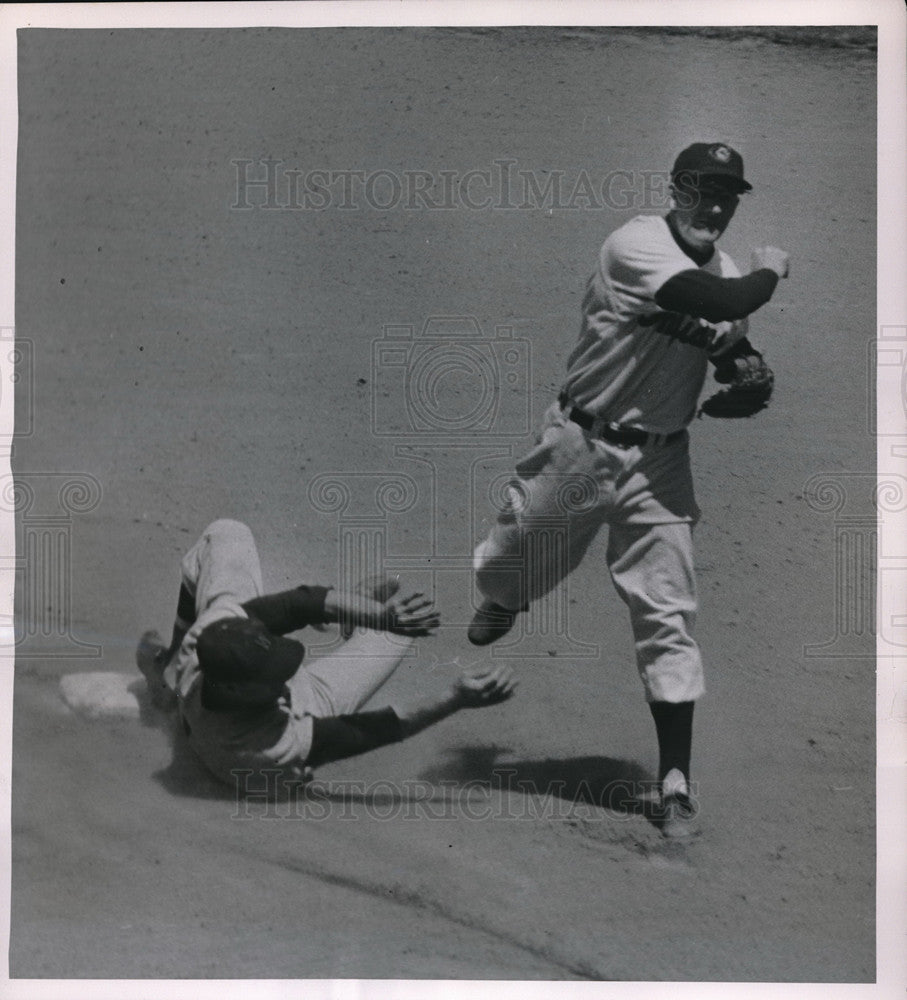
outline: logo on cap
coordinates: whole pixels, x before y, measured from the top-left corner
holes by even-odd
[[[722,145],[718,145],[708,150],[713,159],[721,163],[726,164],[730,162],[731,158],[731,150],[726,146]]]

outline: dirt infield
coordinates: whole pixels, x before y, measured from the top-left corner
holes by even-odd
[[[553,28],[22,32],[20,36],[16,333],[29,347],[13,464],[20,486],[20,551],[31,552],[17,596],[30,633],[15,667],[11,976],[19,978],[333,978],[869,982],[875,978],[874,674],[869,555],[875,454],[867,386],[875,320],[875,58],[871,41],[853,34],[846,53],[821,45],[777,45],[771,39]],[[62,673],[128,670],[142,629],[170,627],[180,555],[209,520],[226,515],[249,523],[259,542],[267,588],[340,578],[348,569],[337,553],[373,544],[435,594],[447,624],[390,682],[389,694],[440,684],[483,655],[464,640],[471,603],[469,551],[490,517],[489,490],[529,441],[532,425],[556,391],[577,330],[584,283],[603,237],[635,212],[663,209],[664,171],[683,144],[715,136],[741,149],[754,187],[721,243],[744,268],[752,246],[773,242],[792,253],[793,275],[751,324],[779,382],[772,409],[748,422],[696,421],[691,443],[702,522],[696,534],[708,692],[697,712],[693,764],[704,834],[684,847],[666,843],[633,803],[655,776],[655,738],[634,667],[628,621],[604,571],[603,539],[511,654],[522,679],[518,697],[503,707],[459,716],[409,742],[321,770],[315,795],[280,811],[233,800],[177,751],[155,719],[91,721],[67,711],[58,693]],[[436,383],[418,381],[422,342],[454,316],[458,354]],[[490,367],[507,386],[489,423],[481,373]],[[335,640],[312,634],[310,656]]]

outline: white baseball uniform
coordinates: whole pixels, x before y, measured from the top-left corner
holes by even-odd
[[[630,611],[638,666],[648,701],[683,702],[698,699],[705,690],[700,652],[692,634],[697,608],[691,529],[698,519],[689,462],[687,426],[693,418],[706,375],[708,354],[719,344],[746,334],[746,320],[714,323],[658,308],[655,294],[673,276],[698,267],[675,240],[664,216],[637,216],[613,233],[604,244],[584,298],[581,333],[569,360],[562,396],[546,412],[536,446],[517,463],[515,476],[495,527],[474,553],[478,587],[486,598],[508,609],[519,609],[553,588],[578,565],[602,525],[610,526],[606,560],[615,586]],[[718,249],[701,269],[722,278],[740,277],[731,259]],[[605,423],[620,434],[650,435],[643,443],[617,444],[598,435]],[[590,429],[570,419],[575,407],[597,423]]]

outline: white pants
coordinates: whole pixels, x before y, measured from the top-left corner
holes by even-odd
[[[258,552],[250,529],[238,521],[223,519],[211,523],[181,561],[182,583],[195,598],[196,620],[189,632],[177,662],[184,660],[182,675],[193,661],[196,670],[195,644],[199,633],[214,621],[233,616],[246,617],[240,605],[264,593]],[[294,711],[318,717],[328,717],[355,712],[365,704],[393,673],[411,643],[402,637],[360,631],[335,652],[302,667],[288,683]]]
[[[648,701],[693,701],[705,693],[700,652],[692,634],[698,604],[693,564],[692,529],[699,516],[693,493],[687,436],[669,444],[624,448],[590,437],[555,404],[547,412],[539,442],[518,464],[497,521],[488,538],[475,549],[477,588],[489,599],[514,611],[549,591],[577,567],[603,524],[610,526],[606,561],[616,590],[629,609],[635,642],[637,665]]]

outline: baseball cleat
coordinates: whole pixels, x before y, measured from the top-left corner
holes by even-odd
[[[512,629],[518,610],[507,609],[492,601],[484,600],[476,612],[468,629],[468,639],[472,644],[481,646],[493,643],[503,637]]]
[[[164,681],[163,672],[167,664],[167,648],[156,630],[148,630],[141,636],[135,653],[136,663],[146,680],[152,703],[158,708],[167,709],[175,705],[175,696]]]
[[[664,837],[668,839],[682,839],[690,837],[699,832],[695,821],[697,810],[690,796],[686,778],[678,768],[673,768],[663,777],[661,785],[661,796],[656,821]]]
[[[158,678],[163,669],[166,650],[160,635],[156,630],[148,630],[141,636],[135,653],[136,663],[141,672],[150,682]]]
[[[661,806],[659,826],[663,837],[674,840],[692,837],[700,832],[696,823],[696,810],[688,795],[681,793],[673,793],[663,797]]]

